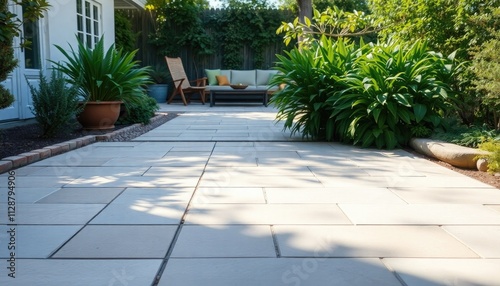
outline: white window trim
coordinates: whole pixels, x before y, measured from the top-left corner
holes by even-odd
[[[85,44],[89,47],[94,47],[97,42],[100,38],[102,33],[102,5],[96,1],[90,0],[82,0],[76,1],[77,11],[76,9],[77,21],[77,31],[79,39]],[[87,15],[86,2],[89,6],[89,15]],[[78,7],[79,1],[81,6],[82,7]],[[94,15],[96,10],[98,15]]]

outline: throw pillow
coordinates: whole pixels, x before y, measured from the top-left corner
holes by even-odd
[[[227,77],[228,76],[222,75],[217,75],[216,78],[218,82],[219,86],[225,86],[230,85],[229,81]]]
[[[216,76],[219,75],[220,75],[220,69],[215,69],[211,70],[209,69],[205,69],[205,72],[207,76],[209,86],[210,85],[217,85],[217,81]]]

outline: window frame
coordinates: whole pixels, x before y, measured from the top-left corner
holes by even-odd
[[[102,7],[100,3],[90,0],[76,0],[77,30],[77,35],[80,40],[90,48],[94,47],[99,40],[101,35],[102,27]]]

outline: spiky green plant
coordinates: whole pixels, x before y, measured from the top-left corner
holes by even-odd
[[[117,50],[112,45],[106,52],[104,48],[104,38],[102,37],[97,43],[93,49],[88,47],[78,39],[78,49],[75,51],[71,45],[69,52],[57,45],[54,46],[63,54],[66,59],[63,63],[52,61],[56,69],[60,71],[69,77],[69,82],[79,87],[79,94],[88,101],[112,101],[137,102],[139,95],[145,93],[144,86],[150,82],[149,73],[150,67],[140,67],[134,59],[137,50],[129,53]]]

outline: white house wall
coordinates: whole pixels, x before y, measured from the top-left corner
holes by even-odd
[[[77,43],[76,37],[77,31],[76,8],[76,0],[49,0],[51,7],[47,14],[49,28],[48,33],[49,52],[47,56],[50,59],[54,61],[62,61],[64,58],[62,54],[55,48],[54,43],[64,48],[69,48],[69,45],[76,49]],[[114,3],[110,0],[91,1],[91,2],[100,3],[102,8],[101,13],[101,19],[102,23],[101,27],[105,42],[105,46],[108,47],[114,44],[115,33],[114,32]]]
[[[39,82],[39,74],[40,70],[46,75],[50,74],[50,69],[51,65],[49,60],[58,61],[64,61],[64,56],[53,46],[56,44],[68,50],[70,49],[70,44],[75,50],[77,47],[77,29],[76,0],[49,0],[50,8],[45,14],[44,18],[40,20],[40,47],[41,69],[25,69],[22,65],[23,61],[20,60],[20,65],[10,74],[8,79],[0,84],[4,85],[11,91],[15,98],[15,103],[10,107],[6,109],[0,110],[0,122],[31,118],[35,116],[31,112],[31,95],[27,83],[27,79],[32,85],[37,86]],[[101,16],[100,35],[104,35],[106,49],[114,43],[114,0],[85,0],[91,2],[100,4],[101,10]],[[16,58],[22,59],[22,53],[19,44],[19,37],[14,40],[14,53]],[[10,6],[19,15],[19,6]]]

